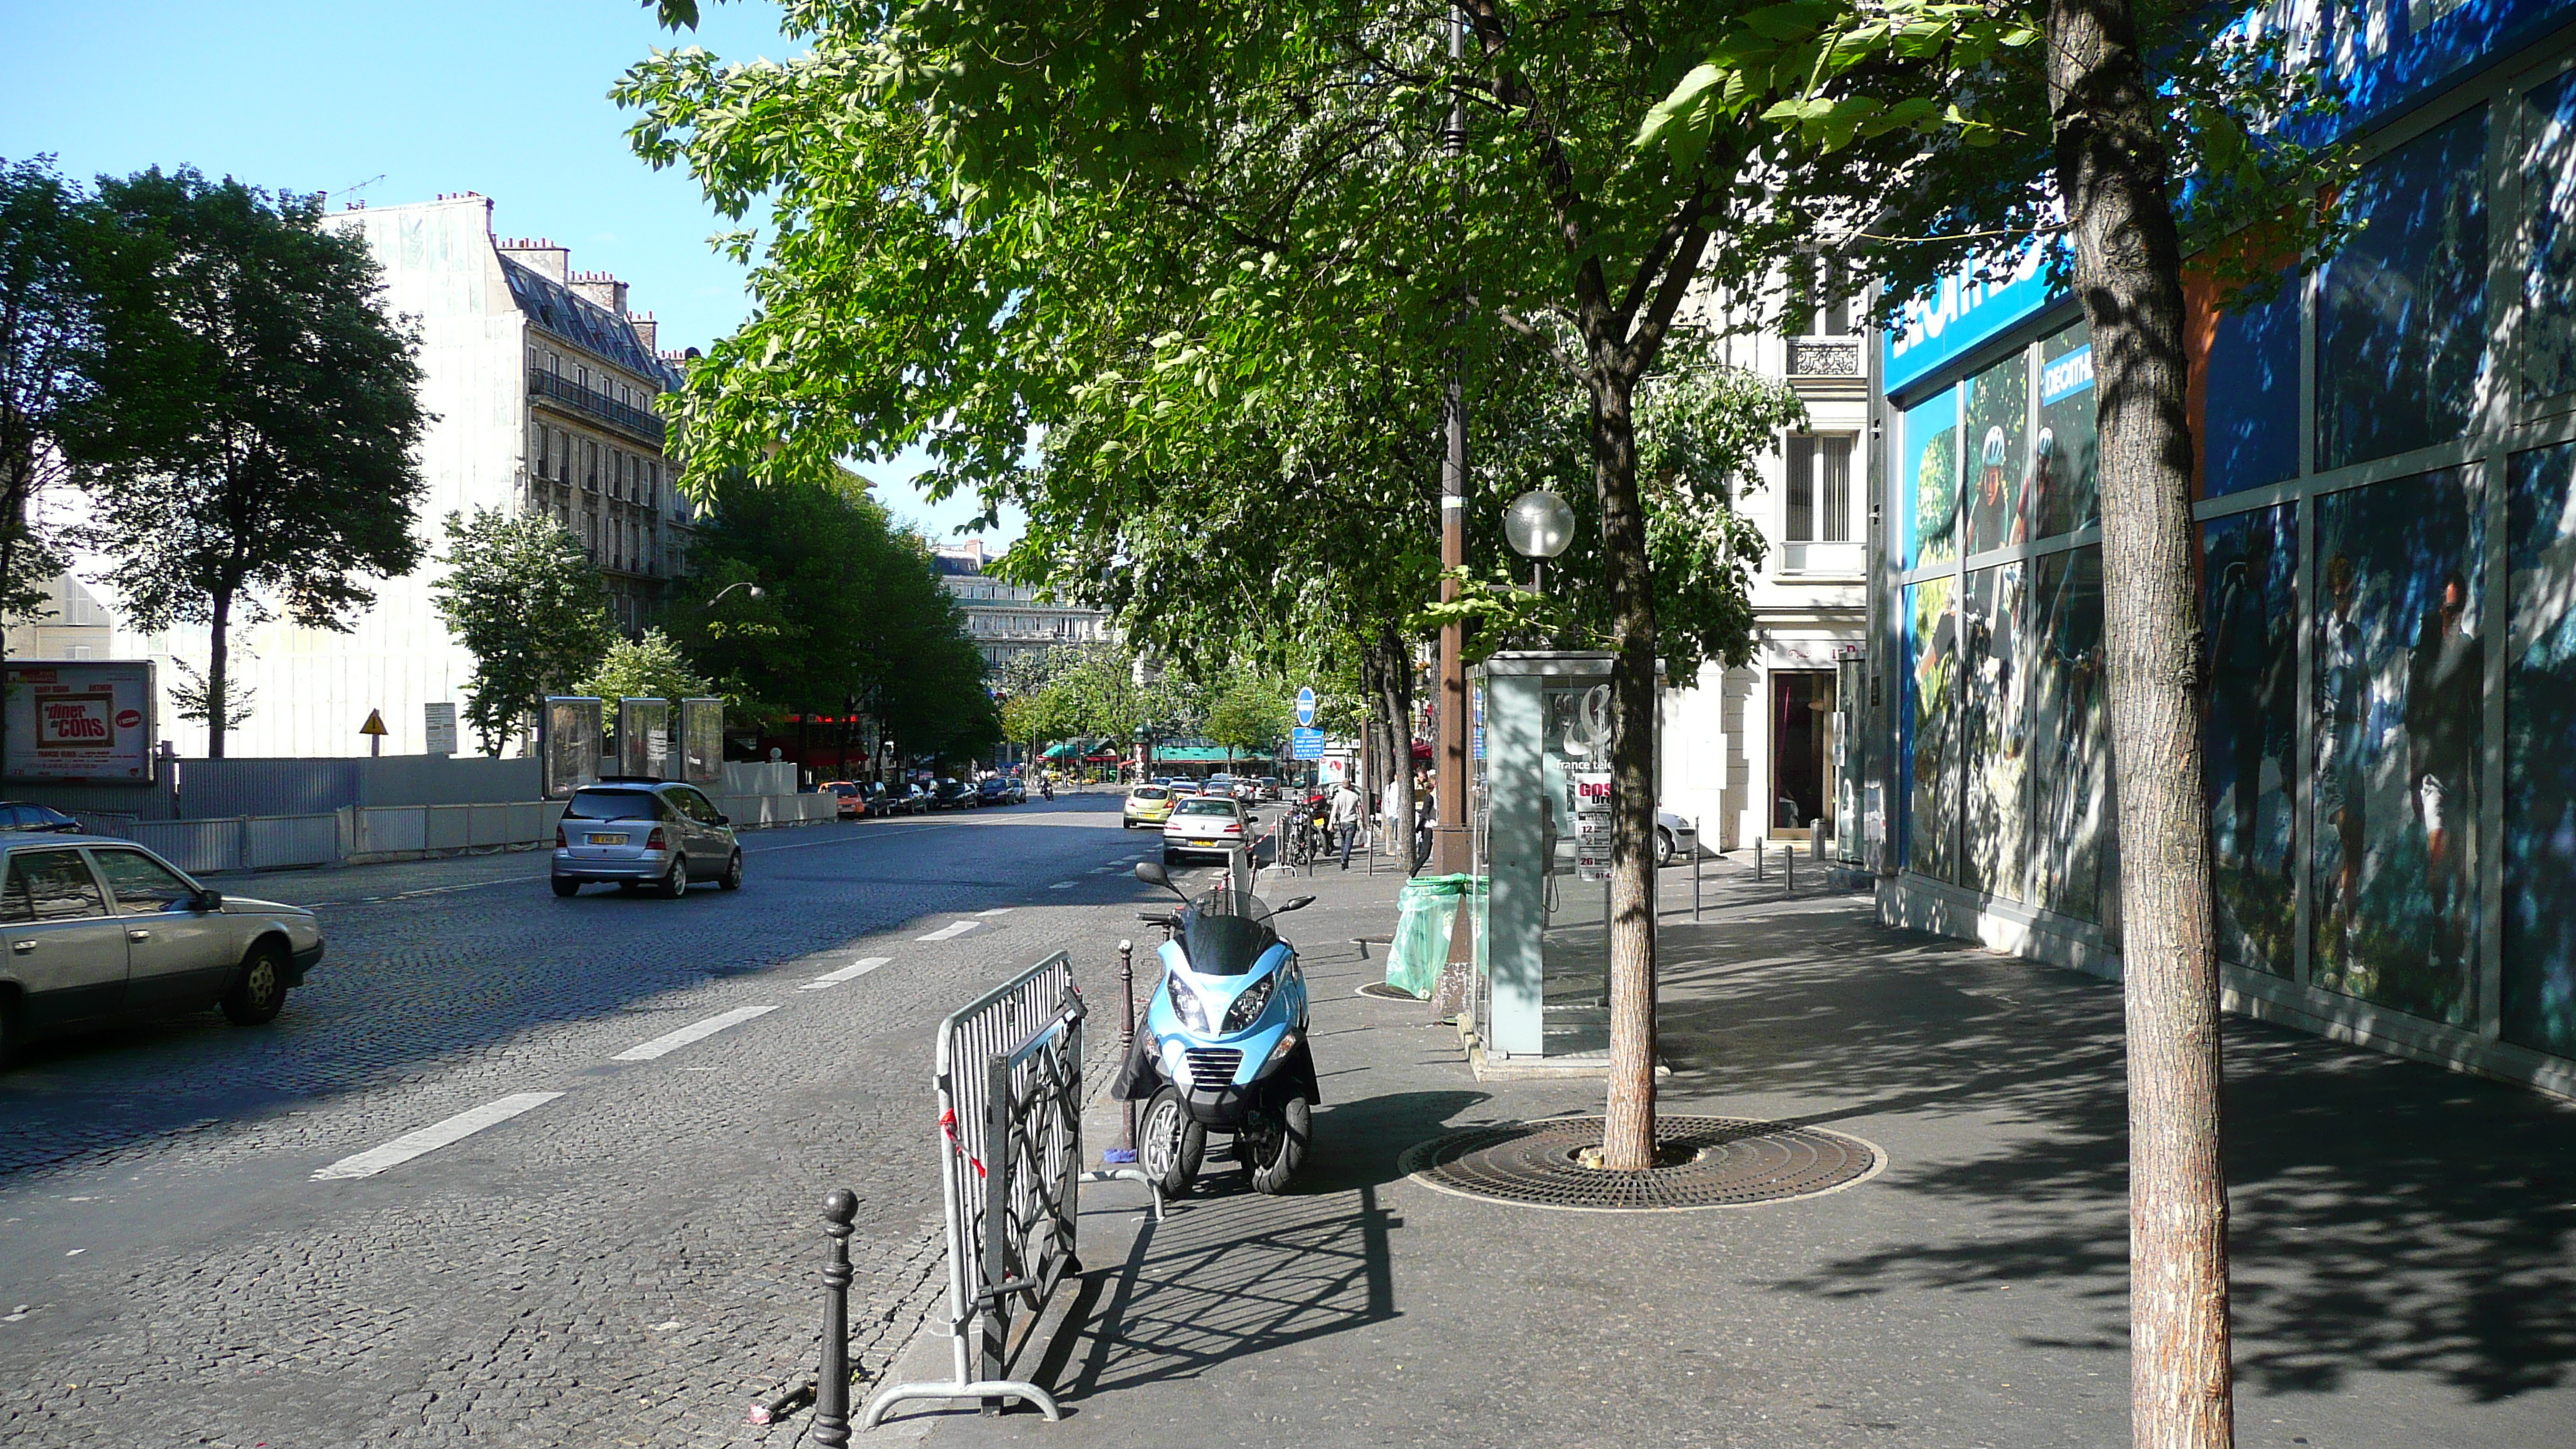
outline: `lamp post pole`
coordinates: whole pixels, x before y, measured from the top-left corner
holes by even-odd
[[[1438,870],[1448,874],[1466,873],[1471,865],[1466,803],[1468,730],[1462,624],[1452,617],[1440,631],[1435,792]],[[1463,401],[1463,347],[1453,345],[1444,409],[1445,454],[1441,482],[1441,601],[1453,602],[1460,587],[1451,572],[1466,564],[1465,515],[1467,486],[1466,425]],[[1447,154],[1455,162],[1465,155],[1465,117],[1462,92],[1453,90],[1453,103],[1444,140]],[[1453,67],[1463,60],[1463,11],[1453,7],[1449,42]],[[1409,739],[1401,746],[1402,767],[1409,775],[1411,766]]]

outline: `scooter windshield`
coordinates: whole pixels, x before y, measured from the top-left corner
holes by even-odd
[[[1249,972],[1267,949],[1277,941],[1269,909],[1258,897],[1222,886],[1197,898],[1184,915],[1182,941],[1192,971],[1206,975],[1241,975]]]

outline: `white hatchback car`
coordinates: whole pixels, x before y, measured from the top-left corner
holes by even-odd
[[[743,855],[728,820],[705,794],[689,784],[666,781],[612,779],[576,790],[557,827],[551,874],[554,894],[569,897],[590,882],[652,887],[667,898],[681,897],[694,881],[712,879],[725,891],[739,889],[743,880]]]
[[[1181,799],[1174,807],[1162,831],[1162,856],[1166,865],[1177,864],[1191,856],[1214,856],[1221,859],[1250,843],[1250,811],[1243,803],[1223,796],[1207,795]]]

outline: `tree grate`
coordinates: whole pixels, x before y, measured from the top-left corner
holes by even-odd
[[[1851,1186],[1877,1173],[1885,1159],[1869,1142],[1821,1129],[1758,1120],[1714,1117],[1659,1117],[1657,1165],[1643,1172],[1616,1172],[1584,1166],[1579,1155],[1603,1141],[1603,1118],[1583,1116],[1471,1129],[1418,1145],[1403,1155],[1402,1169],[1427,1186],[1464,1196],[1543,1208],[1614,1212],[1737,1207],[1792,1200]]]

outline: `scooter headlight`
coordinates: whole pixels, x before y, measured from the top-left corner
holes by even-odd
[[[1203,1035],[1212,1034],[1206,1010],[1195,992],[1175,982],[1169,991],[1171,1003],[1183,1026],[1189,1030]]]
[[[1224,1018],[1222,1034],[1232,1034],[1247,1029],[1268,1005],[1277,983],[1277,976],[1263,978],[1245,991],[1232,1003]]]

